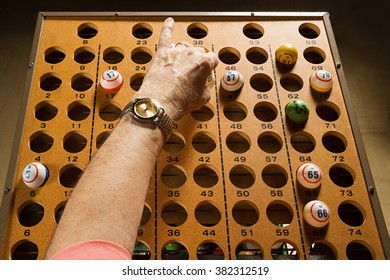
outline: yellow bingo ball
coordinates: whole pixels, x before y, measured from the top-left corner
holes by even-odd
[[[296,48],[293,45],[289,44],[283,44],[285,45],[281,45],[276,51],[275,55],[278,62],[284,65],[292,65],[296,63],[298,56],[298,52]]]

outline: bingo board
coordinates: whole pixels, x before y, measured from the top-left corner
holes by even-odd
[[[220,62],[211,77],[212,97],[208,104],[179,121],[156,164],[152,175],[133,257],[137,259],[361,259],[385,259],[390,257],[388,236],[350,100],[328,13],[112,13],[39,13],[32,54],[15,144],[9,169],[1,211],[1,259],[43,259],[52,235],[67,201],[84,169],[115,127],[121,111],[139,88],[155,52],[163,20],[172,15],[176,22],[172,39],[174,43],[185,41],[217,54]],[[40,163],[49,173],[42,186],[31,188],[21,180],[26,168],[33,163]],[[113,70],[122,75],[124,85],[115,92],[102,90],[100,78],[106,70]],[[314,73],[327,73],[324,81],[318,76],[319,89],[311,79]],[[232,88],[222,84],[236,79],[238,74],[240,78],[239,88]],[[333,86],[324,90],[322,86],[330,76]],[[306,114],[305,122],[298,119],[303,110]],[[299,100],[305,102],[303,107],[295,106]]]

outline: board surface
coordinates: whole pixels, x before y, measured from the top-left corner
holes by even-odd
[[[139,240],[132,258],[146,259],[388,259],[388,237],[376,195],[350,102],[327,13],[263,14],[250,13],[232,14],[174,14],[175,26],[172,39],[174,43],[185,41],[216,53],[221,61],[213,73],[212,98],[208,104],[179,121],[157,162],[151,179],[138,236]],[[27,88],[18,137],[19,145],[15,148],[7,182],[10,187],[4,197],[2,207],[2,228],[1,259],[43,259],[52,235],[68,199],[87,164],[115,127],[121,111],[139,88],[155,51],[165,14],[53,14],[42,14],[38,23],[31,69],[31,80],[27,81]],[[320,200],[328,205],[330,212],[329,224],[322,228],[311,227],[303,219],[303,207],[311,200]],[[22,181],[23,169],[32,162],[40,162],[49,169],[49,178],[42,187],[35,189],[28,188]],[[314,163],[323,171],[322,186],[312,190],[303,188],[297,181],[297,170],[304,163]],[[306,101],[310,111],[306,124],[294,124],[287,120],[285,110],[286,104],[297,99]],[[297,63],[290,69],[283,69],[278,65],[275,55],[277,48],[287,43],[292,44],[298,51]],[[316,70],[326,70],[333,76],[333,89],[325,93],[313,92],[308,81]],[[124,85],[117,93],[105,92],[99,85],[101,75],[110,68],[122,74]],[[244,84],[240,92],[232,94],[221,88],[221,79],[227,71],[238,71],[244,77]]]

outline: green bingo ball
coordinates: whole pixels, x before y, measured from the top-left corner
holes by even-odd
[[[308,119],[309,115],[309,107],[307,103],[301,100],[294,100],[287,104],[287,105],[285,109],[286,113],[286,115],[292,122],[297,123],[302,123],[306,121]]]
[[[170,243],[166,245],[165,249],[168,251],[176,251],[181,249],[181,245],[177,243]]]

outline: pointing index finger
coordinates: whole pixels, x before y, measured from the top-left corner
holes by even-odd
[[[170,48],[171,46],[171,36],[174,26],[174,21],[173,19],[169,17],[164,22],[161,32],[159,42],[159,46],[158,44],[159,49],[162,48]]]

